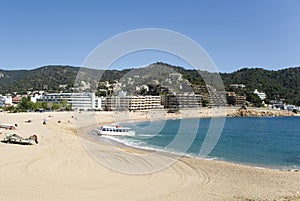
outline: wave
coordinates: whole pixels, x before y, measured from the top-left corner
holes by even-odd
[[[207,160],[213,160],[222,161],[226,161],[222,158],[218,157],[209,157],[203,158],[199,157],[202,159]]]
[[[127,138],[123,137],[124,138],[113,136],[104,135],[102,136],[101,137],[109,139],[113,141],[115,141],[131,147],[141,148],[142,145],[143,147],[144,142],[138,140],[134,140],[134,138],[131,138],[131,140],[128,136]]]
[[[164,136],[160,134],[138,134],[134,137],[139,138],[143,138],[141,139],[145,138],[149,138],[158,137]]]
[[[195,154],[191,153],[184,153],[174,150],[163,147],[158,146],[154,145],[150,145],[138,139],[130,137],[109,136],[108,136],[100,136],[110,140],[118,142],[130,147],[142,149],[150,151],[153,151],[162,152],[179,156],[183,156],[195,158],[198,158]]]

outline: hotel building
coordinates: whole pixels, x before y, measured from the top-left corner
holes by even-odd
[[[197,94],[168,94],[164,96],[162,96],[162,103],[165,109],[166,108],[174,108],[178,109],[185,108],[197,108],[201,107],[201,95]]]
[[[102,110],[102,98],[98,97],[95,96],[95,93],[54,93],[50,94],[46,94],[39,98],[37,101],[49,102],[56,103],[60,103],[62,99],[63,100],[66,100],[72,107],[72,109],[77,110]]]
[[[159,96],[110,96],[105,99],[106,110],[111,111],[116,111],[114,110],[121,111],[127,110],[132,111],[144,110],[157,109],[163,109],[163,107],[161,104],[161,97]]]

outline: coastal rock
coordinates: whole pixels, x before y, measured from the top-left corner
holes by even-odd
[[[227,116],[234,117],[260,117],[277,116],[294,116],[294,114],[292,112],[288,111],[284,111],[278,110],[280,111],[273,110],[269,110],[251,109],[238,109],[237,111],[233,113],[227,114]]]

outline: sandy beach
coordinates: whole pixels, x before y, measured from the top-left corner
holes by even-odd
[[[98,200],[124,200],[128,201],[139,200],[147,201],[158,200],[237,200],[300,200],[300,173],[296,172],[259,168],[219,161],[198,159],[186,157],[182,157],[169,166],[156,172],[141,174],[131,174],[119,172],[102,164],[93,157],[93,149],[86,150],[87,144],[101,154],[103,160],[109,163],[119,160],[128,167],[135,167],[141,170],[146,170],[154,165],[159,165],[167,161],[172,161],[172,155],[162,154],[157,154],[146,160],[147,151],[116,145],[108,141],[103,143],[96,143],[89,139],[82,139],[77,131],[85,133],[96,124],[104,124],[116,121],[155,119],[165,118],[156,114],[141,112],[120,115],[113,112],[84,112],[76,114],[68,112],[23,113],[11,114],[1,112],[0,117],[0,123],[18,123],[17,130],[11,131],[2,130],[1,140],[6,133],[15,133],[24,137],[34,134],[38,136],[38,145],[26,146],[0,143],[0,150],[1,154],[0,161],[0,201],[7,201],[60,201],[67,200],[78,201],[87,200],[91,201]],[[211,115],[210,109],[206,109],[196,114],[202,117],[207,117]],[[166,118],[181,118],[181,114],[169,114]],[[47,119],[47,125],[42,125],[43,119]],[[29,119],[32,123],[25,123]],[[190,113],[190,118],[194,115]]]

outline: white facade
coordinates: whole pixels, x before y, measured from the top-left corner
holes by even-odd
[[[42,97],[42,95],[36,94],[35,94],[34,96],[30,97],[32,102],[34,103],[38,102],[36,101]]]
[[[241,89],[245,88],[245,85],[243,84],[230,84],[230,87],[237,88],[241,88]]]
[[[6,96],[4,96],[0,95],[0,106],[3,106],[1,107],[12,105],[12,97],[10,95]]]
[[[95,97],[95,102],[94,109],[97,110],[104,110],[105,99],[102,97]]]
[[[255,91],[253,93],[258,95],[258,96],[261,100],[265,100],[266,98],[266,94],[263,92],[258,92],[258,91],[256,88]]]
[[[10,96],[4,96],[5,100],[5,104],[8,105],[12,105],[12,97]]]
[[[59,103],[62,101],[60,100],[65,100],[70,104],[72,105],[72,109],[85,110],[102,110],[102,99],[98,97],[95,96],[95,93],[54,93],[52,94],[47,94],[43,96],[38,99],[40,101],[48,102]]]
[[[125,110],[134,111],[141,110],[158,109],[162,109],[163,107],[161,104],[161,97],[159,96],[109,96],[111,97],[106,97],[106,109],[109,110]]]

